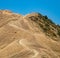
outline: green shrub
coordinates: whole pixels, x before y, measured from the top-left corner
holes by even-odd
[[[46,15],[42,17],[46,18],[44,19],[48,19],[48,17]]]
[[[60,37],[60,30],[58,30],[58,34]]]

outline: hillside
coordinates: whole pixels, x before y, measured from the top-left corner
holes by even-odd
[[[8,10],[0,10],[0,58],[60,58],[60,26],[55,24],[55,23],[50,20],[47,16],[43,16],[42,14],[38,13],[34,13],[28,14],[24,16],[19,14],[14,13]]]

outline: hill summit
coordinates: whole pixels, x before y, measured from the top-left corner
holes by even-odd
[[[24,16],[20,14],[14,13],[8,10],[0,10],[0,58],[60,58],[60,25],[56,25],[54,22],[51,22],[53,21],[46,16],[41,15],[43,14],[38,13],[34,13],[28,14]]]

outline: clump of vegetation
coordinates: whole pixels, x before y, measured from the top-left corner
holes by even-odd
[[[44,19],[48,19],[48,17],[46,15],[42,17],[46,18]]]
[[[37,21],[39,19],[36,17],[33,16],[29,17],[32,21]]]
[[[60,29],[60,25],[58,24],[57,25]]]
[[[60,36],[60,31],[59,29],[57,34]]]
[[[54,28],[58,30],[59,28],[58,34],[60,37],[60,25],[57,25],[53,22],[51,22],[53,21],[46,16],[47,15],[43,16],[39,13],[38,12],[38,16],[33,16],[29,17],[30,19],[36,23],[42,28],[45,33],[46,34],[53,37],[57,37],[56,33],[57,35],[57,32],[55,32]],[[58,26],[58,27],[57,28],[57,26]]]
[[[47,17],[47,15],[46,15],[42,17],[44,21],[48,23],[49,24],[54,24],[55,26],[55,24],[52,20]]]

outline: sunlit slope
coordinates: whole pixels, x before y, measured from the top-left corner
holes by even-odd
[[[1,22],[0,27],[0,58],[60,58],[60,35],[58,31],[60,31],[60,26],[55,25],[55,23],[54,23],[47,18],[49,17],[43,16],[42,15],[38,13],[34,13],[23,16],[18,14],[15,14],[9,11],[5,11],[7,10],[4,11],[0,11],[1,12],[2,12],[0,18],[1,19],[0,22]]]

